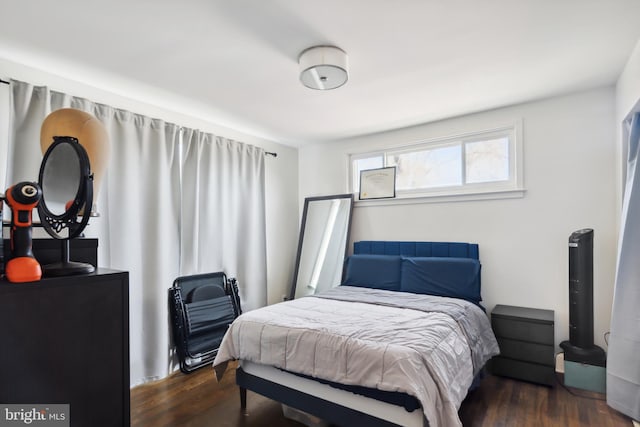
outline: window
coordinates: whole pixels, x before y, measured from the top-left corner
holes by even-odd
[[[466,183],[500,182],[509,180],[510,173],[509,150],[509,137],[503,137],[495,139],[465,143]]]
[[[453,145],[416,151],[411,151],[400,153],[392,153],[388,155],[388,166],[396,166],[396,191],[407,191],[460,185],[462,181],[461,164],[461,146]]]
[[[354,158],[352,161],[352,168],[353,170],[352,181],[354,184],[353,188],[355,193],[359,193],[360,183],[360,172],[363,170],[382,168],[384,164],[384,157],[381,153],[377,155],[370,156],[359,158]]]
[[[350,158],[351,176],[351,188],[354,193],[358,194],[360,171],[391,166],[396,166],[396,189],[397,199],[451,196],[481,195],[495,197],[516,197],[522,195],[521,138],[517,136],[519,128],[515,125],[494,130],[441,139],[370,153],[351,154]]]

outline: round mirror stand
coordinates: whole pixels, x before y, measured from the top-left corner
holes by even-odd
[[[64,136],[53,136],[54,142],[48,148],[44,155],[39,174],[39,183],[43,194],[42,199],[37,207],[41,223],[49,235],[56,239],[61,240],[62,254],[60,262],[43,266],[44,276],[61,276],[83,274],[88,274],[95,271],[95,267],[89,264],[70,261],[69,254],[69,240],[80,235],[88,223],[93,201],[93,179],[90,169],[89,159],[85,150],[75,137]]]
[[[70,261],[69,258],[69,239],[61,240],[62,257],[60,262],[49,264],[43,266],[43,274],[47,277],[55,277],[72,275],[89,274],[95,272],[95,268],[92,264]]]

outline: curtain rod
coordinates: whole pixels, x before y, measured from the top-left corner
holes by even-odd
[[[267,155],[275,157],[273,158],[277,157],[278,154],[275,152],[271,152],[265,151],[264,154]],[[10,82],[0,79],[0,83],[5,84],[10,84]],[[182,130],[183,128],[181,127],[180,129]]]

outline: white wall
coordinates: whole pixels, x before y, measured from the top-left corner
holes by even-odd
[[[505,108],[390,132],[336,142],[325,146],[315,145],[299,148],[300,197],[345,192],[347,188],[347,155],[416,141],[480,130],[523,120],[525,197],[515,199],[375,206],[356,205],[353,218],[352,240],[380,239],[477,242],[480,246],[484,305],[489,311],[498,303],[555,310],[556,343],[568,338],[568,237],[573,231],[587,227],[595,229],[594,269],[595,342],[606,349],[603,337],[609,326],[616,254],[615,139],[615,108],[613,87],[596,90]]]
[[[4,80],[11,78],[37,85],[45,85],[55,90],[86,98],[98,103],[102,103],[184,126],[198,129],[260,147],[278,154],[277,158],[266,156],[266,178],[267,268],[268,298],[269,303],[281,301],[281,295],[290,291],[291,279],[297,244],[298,222],[297,149],[270,141],[254,137],[216,124],[216,118],[208,111],[194,112],[194,105],[182,105],[179,99],[175,99],[175,109],[166,108],[168,95],[141,85],[142,90],[135,90],[135,85],[131,86],[130,94],[139,98],[127,97],[117,93],[122,93],[123,83],[108,75],[100,76],[104,80],[89,76],[84,81],[93,79],[93,85],[62,77],[53,73],[26,66],[0,57],[0,78]],[[6,157],[6,137],[6,128],[0,124],[0,160]],[[167,290],[172,283],[166,283]],[[4,183],[4,173],[0,172]],[[64,70],[68,75],[70,70]]]

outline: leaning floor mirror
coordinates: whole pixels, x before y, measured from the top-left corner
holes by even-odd
[[[289,299],[315,294],[334,287],[340,285],[350,232],[353,204],[353,193],[318,197],[309,197],[305,199],[293,282]]]

